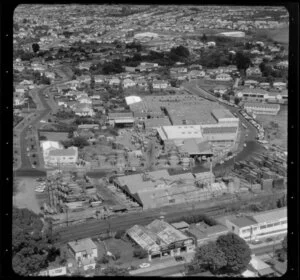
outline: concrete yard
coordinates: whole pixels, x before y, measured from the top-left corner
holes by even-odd
[[[262,124],[265,130],[265,139],[271,143],[269,144],[274,144],[280,146],[285,149],[287,149],[287,119],[288,111],[287,106],[281,105],[281,108],[278,114],[279,115],[272,116],[274,115],[257,115],[256,119],[257,119],[258,122]]]
[[[34,190],[35,188],[38,184],[35,180],[36,179],[27,177],[25,178],[18,178],[18,186],[16,195],[13,196],[13,205],[19,208],[26,208],[36,213],[40,213],[40,206]]]

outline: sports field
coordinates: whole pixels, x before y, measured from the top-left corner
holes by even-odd
[[[286,44],[290,43],[289,42],[289,28],[287,27],[283,27],[285,28],[271,29],[257,30],[257,32],[255,35],[255,36],[257,39],[265,37],[273,40],[279,43]]]

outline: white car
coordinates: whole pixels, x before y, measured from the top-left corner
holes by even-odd
[[[44,192],[45,189],[38,188],[34,190],[37,192]]]
[[[148,263],[143,263],[138,266],[141,268],[145,268],[150,267],[150,264]]]

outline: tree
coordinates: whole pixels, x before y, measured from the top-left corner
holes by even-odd
[[[223,94],[222,97],[224,100],[229,101],[230,101],[230,96],[227,94]]]
[[[77,137],[73,138],[73,145],[77,147],[82,148],[89,145],[89,143],[85,138],[78,136],[80,137]]]
[[[204,33],[201,38],[202,43],[203,42],[207,42],[207,37],[205,33]]]
[[[34,53],[37,53],[38,52],[40,48],[39,44],[35,43],[32,44],[32,49]]]
[[[243,52],[237,52],[236,55],[236,63],[237,69],[241,71],[241,70],[245,72],[249,67],[251,63],[250,56]]]
[[[135,250],[134,248],[133,255],[135,257],[141,259],[145,258],[148,254],[147,251],[141,248],[136,248]]]
[[[106,264],[109,263],[109,258],[105,255],[103,255],[98,261],[98,263],[102,264]]]
[[[234,99],[234,103],[237,105],[240,103],[241,99],[242,98],[235,97]]]
[[[117,239],[121,239],[124,235],[126,231],[124,230],[118,230],[115,235],[116,240]]]
[[[251,259],[251,251],[247,243],[240,237],[233,233],[229,233],[221,236],[220,235],[216,242],[218,248],[222,250],[225,256],[227,263],[223,269],[227,272],[237,274],[246,268],[249,263]]]
[[[41,231],[43,227],[43,223],[38,215],[27,209],[23,209],[13,208],[13,217],[12,240],[12,262],[14,271],[20,275],[27,276],[47,267],[49,262],[53,261],[60,255],[60,251],[52,245],[53,241],[47,232],[44,236]]]
[[[211,242],[209,243],[204,245],[196,249],[195,258],[194,256],[195,263],[197,263],[200,267],[213,273],[217,273],[221,268],[227,265],[227,261],[224,252],[219,248],[215,242]]]

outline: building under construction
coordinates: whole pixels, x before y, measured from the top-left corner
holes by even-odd
[[[165,206],[191,202],[196,201],[205,201],[222,195],[229,192],[227,185],[223,182],[215,182],[215,178],[212,172],[205,172],[193,174],[194,173],[188,173],[173,175],[169,175],[168,170],[159,170],[156,171],[119,177],[114,179],[114,185],[121,190],[128,196],[141,205],[143,209],[156,208]]]

